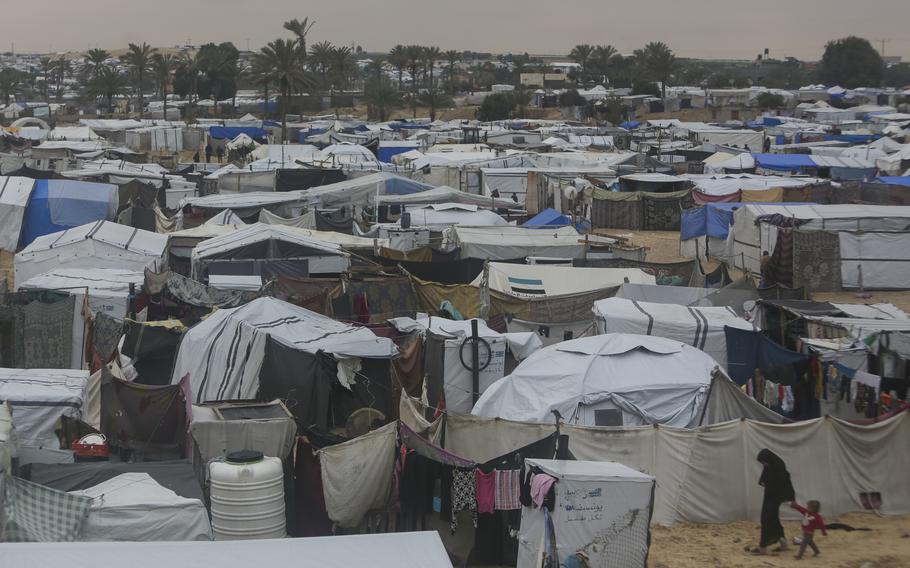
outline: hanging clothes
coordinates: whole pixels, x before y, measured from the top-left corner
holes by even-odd
[[[544,473],[540,473],[533,476],[531,480],[531,498],[533,503],[538,507],[543,506],[544,500],[556,481],[554,477]]]
[[[475,472],[477,511],[479,513],[494,513],[496,479],[495,472],[485,473],[478,468]]]
[[[451,498],[452,502],[451,509],[451,531],[453,535],[458,527],[457,513],[464,511],[470,511],[472,515],[473,527],[477,528],[477,510],[476,483],[473,469],[458,468],[454,468],[452,477]]]
[[[520,470],[495,470],[495,492],[494,509],[499,510],[516,510],[521,508],[520,495]]]

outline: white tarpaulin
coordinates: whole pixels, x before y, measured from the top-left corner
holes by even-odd
[[[15,256],[15,282],[23,282],[35,276],[60,268],[110,268],[140,271],[161,261],[168,240],[167,236],[106,221],[99,221],[37,238]]]
[[[36,180],[22,177],[11,177],[1,176],[0,181],[0,249],[12,252],[16,252],[19,242],[23,217]]]
[[[258,222],[273,225],[280,225],[306,229],[317,229],[316,225],[315,210],[312,210],[299,216],[288,218],[282,217],[270,212],[263,208],[260,212]]]
[[[5,401],[12,407],[13,421],[19,444],[23,446],[59,449],[59,441],[55,433],[56,423],[63,414],[80,420],[82,415],[89,375],[89,371],[57,369],[16,369],[0,368],[0,402]]]
[[[410,217],[410,226],[421,227],[427,227],[439,231],[454,225],[483,226],[505,226],[509,224],[506,220],[492,211],[479,208],[475,205],[470,205],[454,203],[443,203],[426,206],[418,209],[408,209],[407,213]]]
[[[655,336],[676,340],[700,349],[712,357],[722,368],[726,369],[727,354],[724,327],[728,326],[745,330],[754,330],[753,325],[737,315],[735,311],[728,306],[722,307],[698,307],[635,301],[616,297],[595,301],[593,310],[599,333],[630,333]]]
[[[619,463],[604,462],[528,459],[525,463],[527,468],[536,467],[556,479],[553,509],[551,514],[558,556],[562,560],[579,551],[585,552],[592,566],[606,568],[645,567],[649,548],[649,528],[655,479]],[[540,563],[540,551],[545,531],[545,519],[543,509],[523,506],[518,541],[518,568],[537,568]]]
[[[367,434],[346,442],[324,448],[318,452],[322,478],[323,493],[329,518],[344,529],[357,527],[369,511],[385,509],[389,502],[397,439],[397,422],[393,422]],[[368,562],[372,567],[374,562]]]
[[[636,284],[655,284],[655,277],[639,269],[570,267],[539,264],[515,264],[491,262],[489,266],[489,289],[515,296],[535,298],[583,293],[621,285],[625,282]],[[472,282],[472,286],[480,286],[483,278],[483,273]]]
[[[437,532],[414,532],[302,538],[208,542],[69,543],[15,543],[0,544],[0,552],[5,568],[36,568],[36,557],[46,566],[66,566],[70,568],[122,568],[126,563],[131,568],[194,567],[245,568],[256,566],[271,567],[300,565],[317,566],[321,568],[351,568],[365,566],[372,568],[452,568],[452,564]]]
[[[442,186],[404,195],[379,195],[379,205],[421,205],[441,203],[458,203],[493,208],[517,208],[519,204],[509,199],[487,197],[465,192],[446,186]],[[375,201],[374,197],[371,201]]]
[[[545,229],[534,229],[515,227],[469,227],[455,226],[448,230],[448,238],[453,245],[461,248],[460,257],[493,260],[511,260],[533,256],[563,258],[582,258],[585,250],[584,240],[573,227],[563,227],[555,230]]]
[[[297,306],[269,297],[263,297],[237,308],[218,310],[186,332],[179,346],[172,376],[172,384],[177,384],[184,375],[189,374],[193,401],[198,403],[211,401],[255,398],[259,385],[259,373],[265,353],[266,338],[270,337],[291,348],[311,353],[319,351],[348,358],[391,358],[397,355],[397,349],[390,339],[378,337],[367,328],[351,326]]]
[[[910,233],[855,233],[839,232],[842,287],[847,288],[886,289],[905,289],[910,281]]]
[[[80,539],[86,541],[192,541],[213,539],[206,506],[198,499],[185,498],[162,486],[146,473],[133,472],[119,475],[87,489],[69,492],[74,495],[89,497],[93,500],[88,516],[83,524]]]
[[[669,339],[629,334],[608,334],[567,341],[541,349],[520,364],[512,373],[489,387],[473,408],[474,415],[522,421],[550,422],[555,409],[568,423],[594,425],[609,421],[614,425],[666,424],[687,427],[735,417],[749,417],[780,421],[779,417],[738,391],[736,395],[723,388],[710,388],[712,383],[731,383],[729,379],[715,371],[716,362],[700,350]]]

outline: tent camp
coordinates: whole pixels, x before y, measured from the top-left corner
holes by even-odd
[[[541,264],[533,265],[489,262],[488,279],[490,289],[515,296],[537,298],[548,296],[557,296],[587,292],[621,285],[625,282],[637,284],[655,284],[655,277],[640,269],[564,267]],[[481,286],[484,275],[480,274],[471,284],[475,286]]]
[[[696,307],[673,304],[652,303],[613,297],[595,302],[593,310],[598,333],[633,333],[667,338],[685,343],[703,351],[712,357],[725,370],[727,354],[724,326],[753,331],[753,325],[739,317],[731,307]]]
[[[212,533],[207,510],[202,501],[179,496],[173,491],[161,485],[147,473],[132,472],[122,474],[86,489],[69,492],[73,495],[88,497],[93,500],[88,515],[83,524],[80,541],[185,541],[212,540]]]
[[[452,247],[460,247],[460,259],[472,258],[490,260],[510,260],[532,256],[559,258],[581,258],[585,251],[584,240],[573,227],[564,227],[557,229],[535,229],[516,227],[471,227],[455,226],[448,230],[448,237]]]
[[[83,407],[86,402],[89,372],[80,370],[50,369],[18,369],[0,368],[0,402],[7,402],[12,408],[13,424],[16,431],[19,445],[29,447],[42,447],[56,449],[60,447],[55,431],[57,422],[62,415],[78,419],[82,417]]]
[[[519,204],[509,199],[497,198],[482,196],[462,191],[446,186],[442,186],[404,195],[380,195],[377,202],[381,205],[422,205],[442,203],[458,203],[500,209],[521,207]],[[377,201],[374,196],[373,201]]]
[[[338,245],[320,240],[307,235],[304,230],[283,226],[257,223],[202,242],[192,252],[192,274],[195,279],[205,281],[210,275],[258,275],[267,280],[276,275],[304,277],[316,274],[335,274],[345,272],[350,266],[350,258]]]
[[[718,367],[711,357],[695,348],[670,339],[622,333],[611,333],[567,341],[543,348],[521,363],[512,373],[490,386],[480,398],[472,411],[474,415],[520,421],[552,422],[555,409],[568,424],[607,426],[635,426],[657,424],[688,428],[747,417],[779,424],[782,418],[745,395]]]
[[[478,208],[478,206],[458,203],[442,203],[429,205],[415,209],[410,209],[406,212],[410,217],[410,226],[427,227],[433,230],[440,231],[448,227],[456,225],[477,226],[504,226],[509,225],[507,221],[492,211]]]
[[[0,180],[0,249],[12,252],[16,251],[19,243],[23,220],[36,180],[23,177],[10,177],[2,176]]]
[[[591,566],[630,567],[646,566],[650,539],[650,522],[654,496],[655,478],[615,462],[571,461],[540,459],[526,459],[525,465],[528,469],[536,468],[557,480],[554,485],[554,502],[550,519],[555,537],[555,554],[563,560],[583,550]],[[537,568],[540,564],[540,548],[547,532],[547,518],[542,507],[523,507],[518,537],[519,549],[517,568]]]
[[[397,349],[390,339],[375,336],[368,328],[351,326],[273,298],[263,297],[237,308],[218,310],[185,333],[179,347],[172,376],[172,384],[177,384],[184,375],[189,374],[193,401],[198,402],[255,398],[260,386],[259,374],[265,359],[266,341],[270,338],[291,350],[311,355],[314,360],[317,353],[323,352],[343,362],[358,358],[389,359],[397,356]]]
[[[326,207],[356,206],[360,208],[369,206],[374,200],[376,196],[391,195],[406,195],[418,193],[432,188],[431,185],[386,172],[379,172],[335,183],[298,191],[293,193],[311,204],[316,204]]]
[[[105,221],[99,221],[38,238],[15,256],[15,282],[24,282],[35,276],[61,268],[111,268],[139,271],[162,262],[168,236]]]
[[[23,218],[19,245],[25,247],[39,237],[96,221],[111,220],[116,218],[119,202],[119,193],[116,185],[67,180],[36,180]]]

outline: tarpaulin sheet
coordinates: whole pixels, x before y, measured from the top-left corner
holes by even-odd
[[[191,499],[204,499],[203,491],[188,460],[174,460],[172,461],[128,463],[124,462],[109,462],[44,464],[34,463],[27,466],[28,479],[38,484],[62,491],[72,491],[86,489],[124,473],[139,472],[148,474],[161,485],[173,491],[180,496]]]
[[[268,132],[262,128],[252,127],[232,127],[212,126],[209,131],[210,137],[217,140],[225,139],[232,140],[241,134],[245,134],[254,140],[263,140],[267,138]]]
[[[843,288],[890,289],[904,289],[910,280],[910,233],[856,233],[838,232],[840,251],[840,271]]]
[[[817,168],[816,164],[810,155],[802,154],[753,154],[757,167],[771,170],[797,172],[804,168]]]
[[[805,355],[783,348],[758,332],[739,329],[726,326],[724,330],[726,338],[728,375],[738,384],[743,385],[754,374],[756,369],[766,369],[803,362],[807,359]]]

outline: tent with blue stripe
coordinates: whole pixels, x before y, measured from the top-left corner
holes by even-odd
[[[811,155],[803,154],[767,154],[755,153],[753,157],[758,168],[769,170],[798,173],[804,169],[812,169],[817,167],[816,162],[813,160]]]
[[[27,246],[39,237],[97,221],[112,220],[116,218],[119,202],[118,190],[116,185],[67,180],[36,180],[22,222],[19,244],[20,248]]]

